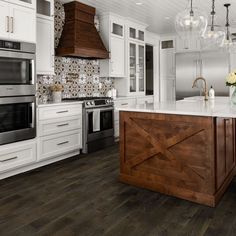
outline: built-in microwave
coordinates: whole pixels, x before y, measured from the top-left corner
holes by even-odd
[[[36,45],[31,43],[19,42],[15,42],[0,40],[0,97],[11,96],[24,96],[31,95],[35,94],[36,89],[35,86],[35,78],[36,74],[35,69],[35,57]]]
[[[35,138],[36,134],[36,107],[35,100],[36,102],[35,96],[20,96],[18,97],[0,97],[0,145],[14,142],[19,141]]]

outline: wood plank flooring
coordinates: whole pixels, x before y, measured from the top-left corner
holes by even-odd
[[[92,154],[75,157],[23,174],[0,181],[0,236],[11,235],[24,236],[33,235],[54,235],[71,236],[78,235],[85,236],[89,235],[140,236],[162,236],[191,235],[195,236],[206,235],[218,236],[236,235],[236,178],[232,183],[217,208],[211,208],[146,190],[123,184],[118,182],[119,162],[118,145]]]

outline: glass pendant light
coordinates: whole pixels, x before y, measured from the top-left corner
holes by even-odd
[[[225,24],[226,30],[226,35],[224,40],[221,46],[228,51],[234,51],[235,53],[236,49],[236,42],[232,40],[231,33],[230,35],[230,30],[229,13],[229,6],[230,8],[231,4],[224,4],[224,5],[226,9],[226,26]]]
[[[175,21],[175,28],[180,37],[188,38],[191,37],[201,37],[204,33],[206,30],[208,21],[207,18],[207,14],[193,7],[193,0],[190,0],[190,4],[188,8],[181,12],[177,14]]]
[[[215,7],[215,0],[212,0],[212,4],[211,19],[211,25],[208,26],[206,31],[205,32],[201,41],[202,46],[203,50],[205,48],[211,48],[220,47],[222,44],[225,38],[225,33],[221,28],[220,26],[215,25],[215,14],[216,16]]]

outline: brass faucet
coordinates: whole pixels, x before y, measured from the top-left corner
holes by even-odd
[[[204,83],[204,95],[205,99],[203,100],[207,101],[208,100],[207,93],[207,88],[206,79],[203,78],[203,77],[199,77],[195,79],[193,83],[192,88],[197,87],[196,85],[197,81],[202,80]]]

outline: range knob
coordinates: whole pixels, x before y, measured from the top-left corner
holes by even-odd
[[[86,102],[86,105],[89,106],[91,105],[90,102]]]

